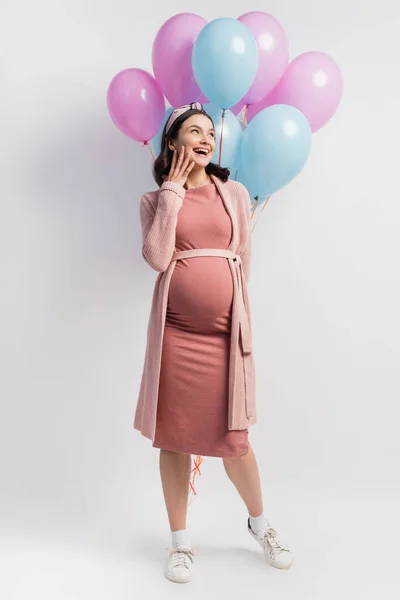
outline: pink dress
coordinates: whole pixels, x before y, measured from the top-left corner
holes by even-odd
[[[248,449],[248,430],[228,430],[228,385],[231,315],[233,296],[233,280],[227,259],[222,257],[196,257],[177,261],[170,283],[162,354],[156,428],[153,447],[204,456],[231,457],[245,454]],[[215,248],[228,249],[232,234],[232,223],[214,183],[187,191],[178,216],[175,246],[176,251],[204,248]]]

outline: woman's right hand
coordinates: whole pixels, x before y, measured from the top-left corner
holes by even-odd
[[[170,171],[165,181],[168,181],[176,183],[184,187],[186,183],[187,179],[195,164],[195,161],[190,161],[190,154],[185,152],[185,148],[183,145],[178,155],[177,150],[174,150]]]

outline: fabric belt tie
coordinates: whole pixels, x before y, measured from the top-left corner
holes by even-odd
[[[236,275],[234,280],[236,303],[238,311],[240,334],[241,336],[243,352],[248,355],[252,350],[252,339],[250,327],[250,319],[245,305],[243,291],[245,280],[242,264],[241,257],[232,251],[220,249],[192,249],[194,250],[178,251],[174,252],[171,262],[183,259],[207,256],[220,257],[226,258],[232,260]]]

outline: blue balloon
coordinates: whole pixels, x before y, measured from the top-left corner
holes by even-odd
[[[220,18],[210,22],[201,30],[194,44],[192,55],[192,65],[196,81],[204,95],[208,98],[210,102],[220,108],[226,109],[235,105],[247,93],[254,81],[257,73],[259,59],[257,42],[250,30],[241,22],[232,18]]]
[[[153,149],[155,155],[157,156],[160,154],[161,150],[162,136],[165,125],[169,117],[174,110],[174,108],[169,107],[171,108],[167,108],[165,114],[163,122],[159,130],[156,135],[151,141],[151,145]]]
[[[226,110],[224,119],[221,166],[229,168],[231,172],[232,177],[234,177],[239,166],[240,156],[240,148],[242,137],[242,128],[236,116],[230,110]],[[222,125],[222,109],[210,104],[205,104],[204,109],[210,116],[214,123],[216,131],[216,148],[212,159],[214,163],[219,164],[220,144]]]
[[[241,181],[247,183],[249,193],[263,197],[269,196],[286,185],[295,178],[305,165],[310,154],[312,142],[312,134],[308,119],[297,109],[288,105],[274,105],[264,109],[253,118],[244,132],[241,146],[240,177]]]

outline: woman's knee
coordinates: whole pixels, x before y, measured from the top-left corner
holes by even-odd
[[[245,459],[249,455],[250,451],[250,443],[244,453],[235,456],[229,457],[223,457],[223,461],[226,463],[237,463]]]
[[[160,454],[163,454],[172,458],[181,459],[181,460],[186,459],[192,455],[184,452],[174,451],[173,451],[162,449],[160,449]]]

